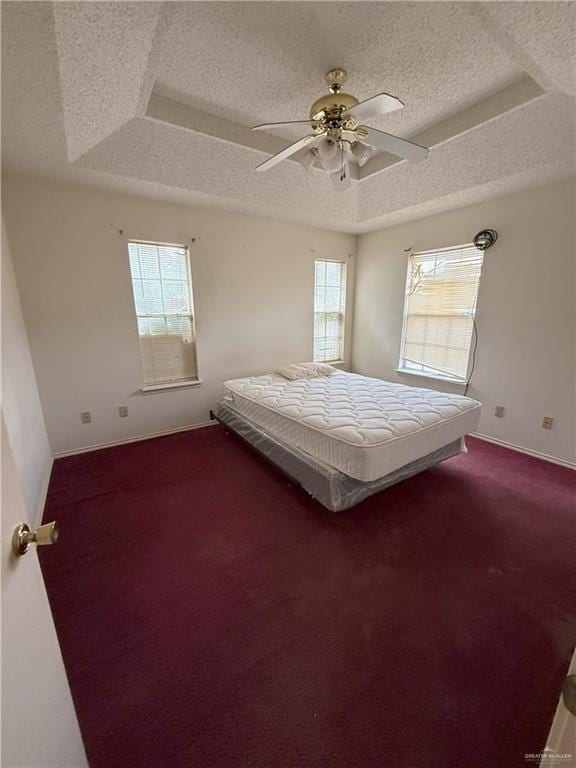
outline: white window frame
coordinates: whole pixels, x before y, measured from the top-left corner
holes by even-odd
[[[129,248],[130,244],[180,248],[185,250],[185,258],[190,308],[190,313],[181,316],[189,317],[194,341],[194,352],[196,376],[182,379],[146,384],[145,379],[141,351],[139,355],[142,369],[142,383],[141,392],[147,394],[189,387],[199,386],[202,382],[199,376],[195,309],[190,251],[189,245],[185,243],[177,243],[149,240],[141,238],[128,238],[127,247],[130,275],[130,286],[131,286],[137,337],[141,340],[138,321],[142,317],[151,317],[147,315],[138,315],[134,293],[133,279],[130,264],[130,253]],[[158,315],[158,317],[165,317],[168,315]]]
[[[480,282],[478,286],[472,316],[474,324],[474,331],[468,351],[468,358],[465,378],[441,374],[439,371],[434,373],[402,367],[402,362],[404,358],[404,347],[406,331],[408,311],[408,297],[406,294],[406,287],[410,278],[410,270],[411,266],[410,261],[411,256],[426,253],[444,252],[460,250],[474,245],[471,243],[466,243],[455,246],[449,246],[444,248],[424,249],[409,254],[407,261],[404,299],[401,335],[398,366],[395,370],[395,372],[403,375],[407,375],[450,383],[455,385],[466,386],[469,380],[471,373],[471,361],[472,353],[476,331],[475,319],[477,310],[478,299],[480,288]]]
[[[313,324],[313,339],[312,357],[314,362],[323,362],[331,364],[344,362],[344,358],[346,335],[346,316],[347,294],[347,262],[341,259],[321,258],[315,258],[313,264],[313,323],[315,319],[316,276],[316,262],[336,263],[342,266],[342,295],[343,299],[342,316],[342,330],[340,346],[340,357],[329,360],[316,361],[314,353],[315,341],[315,325]]]

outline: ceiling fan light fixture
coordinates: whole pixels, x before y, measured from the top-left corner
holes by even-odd
[[[338,152],[338,144],[330,138],[326,137],[321,140],[318,146],[318,152],[321,162],[329,161],[337,156]]]
[[[341,167],[342,163],[340,148],[337,142],[327,136],[320,141],[317,149],[320,162],[325,171],[332,172],[338,171]]]
[[[340,155],[336,153],[336,155],[327,159],[320,158],[320,162],[323,169],[331,173],[338,172],[341,170],[342,165],[342,161]]]
[[[347,161],[337,172],[329,173],[336,191],[343,191],[351,188],[351,182],[349,169]]]
[[[356,141],[351,149],[351,153],[360,167],[364,166],[370,158],[372,154],[371,148],[359,141]]]

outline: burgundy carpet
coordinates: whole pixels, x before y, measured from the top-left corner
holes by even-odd
[[[470,452],[385,491],[347,512],[330,514],[224,429],[212,427],[58,460],[54,469],[45,516],[62,524],[59,545],[41,551],[43,570],[90,764],[94,768],[417,768],[526,768],[524,754],[543,748],[576,637],[576,473],[478,440],[469,440]]]

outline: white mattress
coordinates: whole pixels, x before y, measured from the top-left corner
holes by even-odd
[[[330,376],[290,381],[275,374],[231,380],[224,383],[226,404],[254,422],[283,442],[296,447],[351,477],[364,481],[375,480],[465,435],[477,427],[481,406],[477,401],[460,395],[413,387],[339,371]]]

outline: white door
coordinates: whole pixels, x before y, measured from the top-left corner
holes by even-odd
[[[11,553],[11,539],[14,528],[26,518],[11,447],[2,422],[2,495],[2,701],[1,705],[2,727],[2,768],[80,768],[87,763],[36,552],[33,544],[25,555],[17,558]]]
[[[565,697],[561,695],[545,748],[542,754],[540,764],[541,768],[548,766],[548,768],[558,768],[558,766],[576,766],[576,716],[566,706]],[[569,704],[571,709],[576,709],[576,651],[575,651],[566,677],[573,676],[568,683],[574,692],[566,697],[566,701],[574,702]]]

